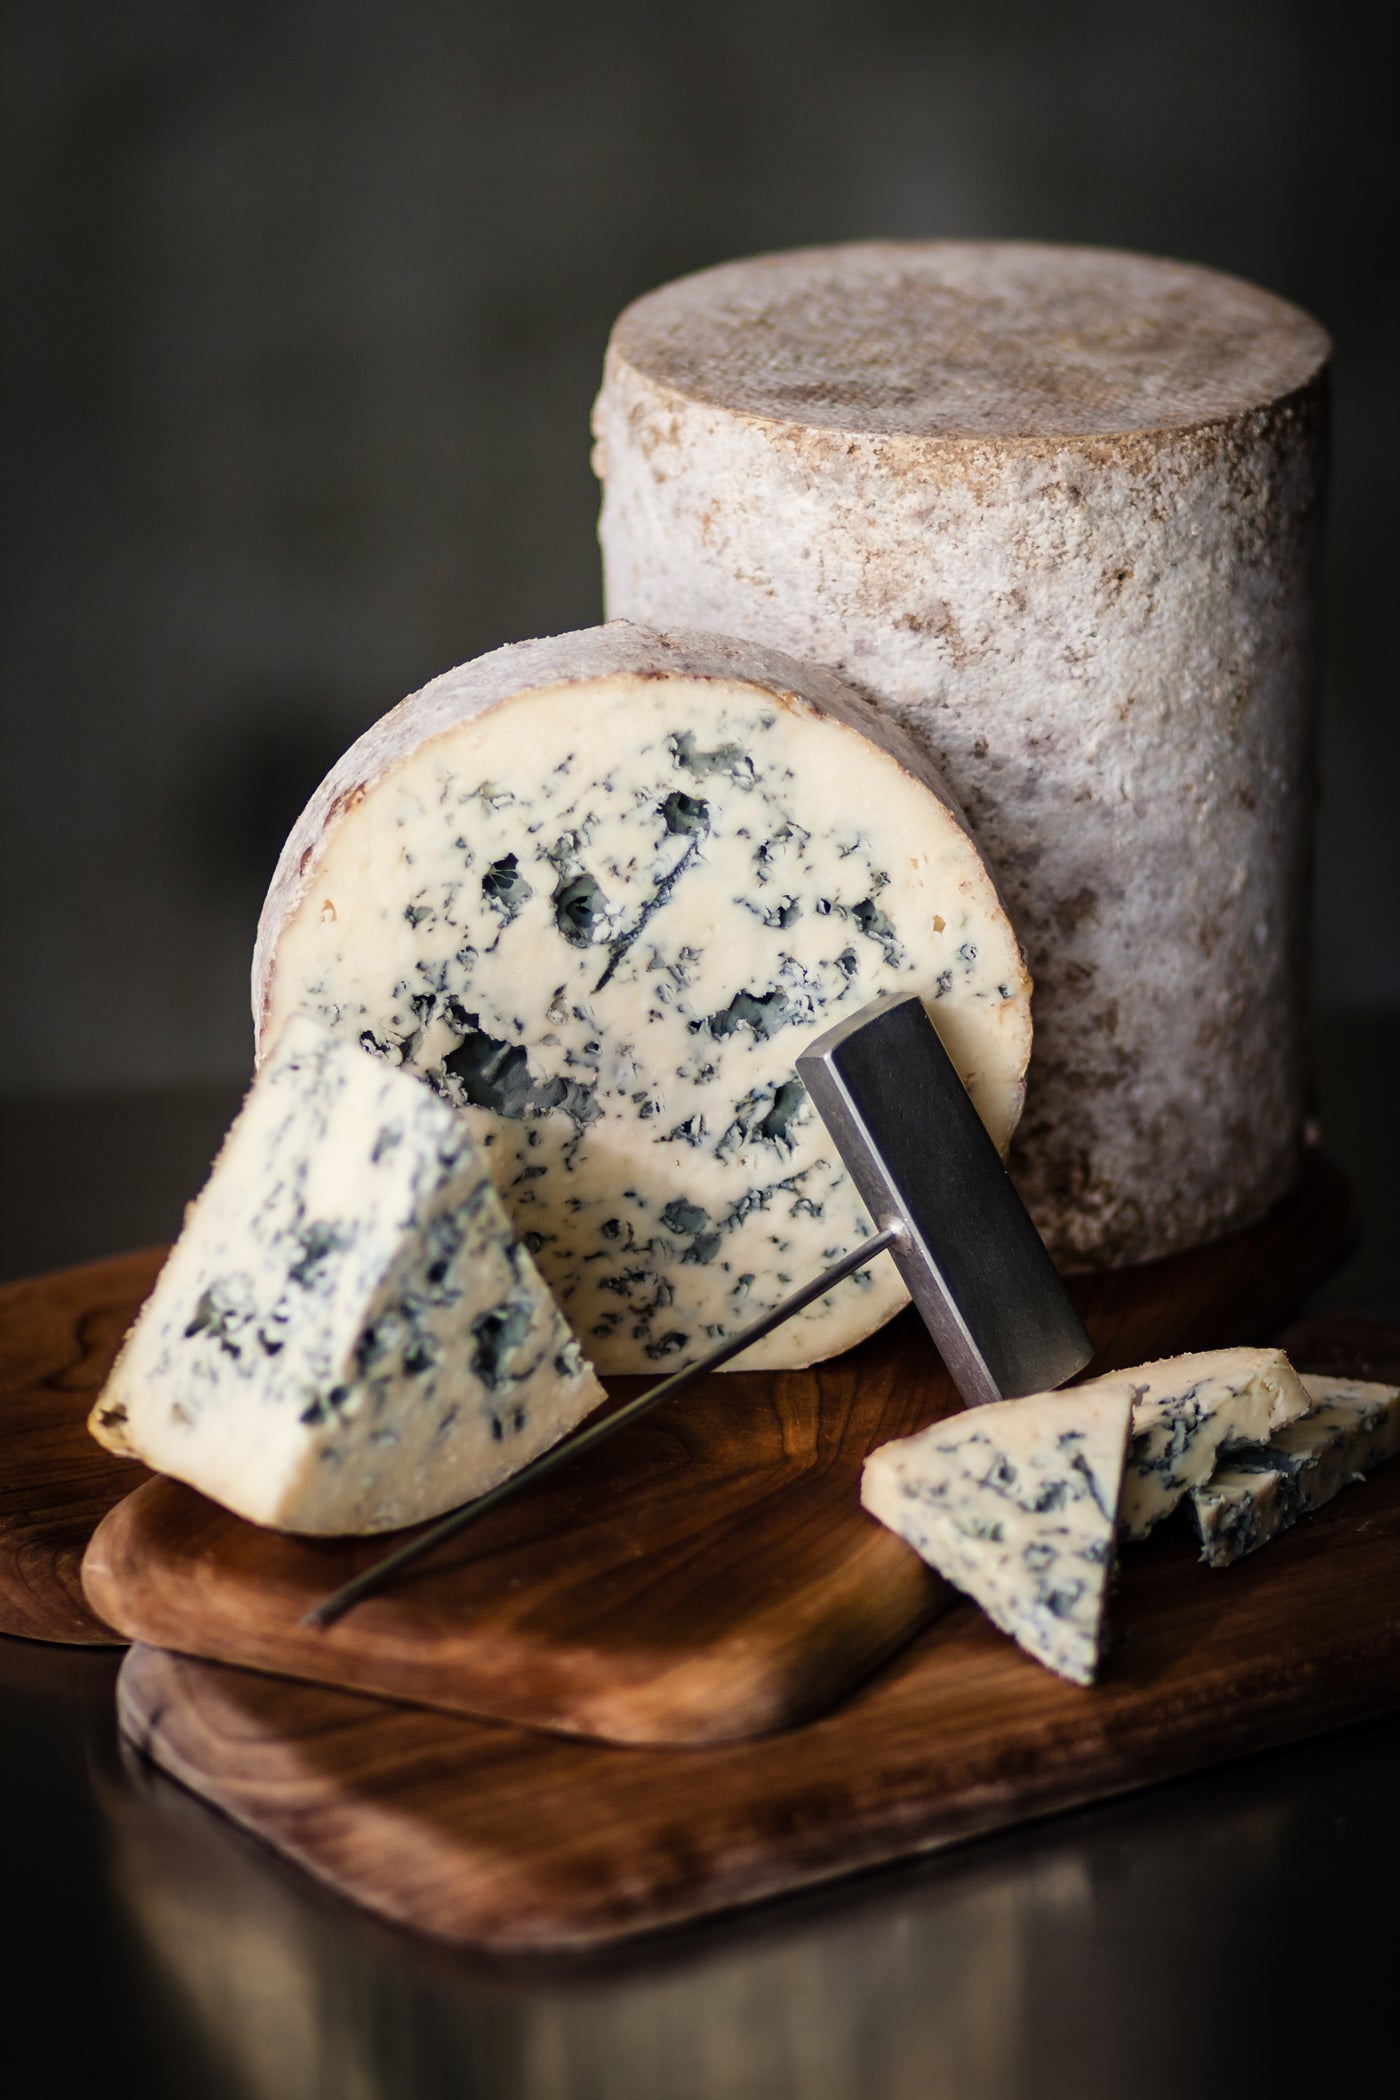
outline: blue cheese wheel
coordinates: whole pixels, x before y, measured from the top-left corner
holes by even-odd
[[[544,1451],[604,1399],[603,1391],[502,1209],[466,1125],[419,1083],[299,1017],[284,1031],[255,1084],[92,1413],[90,1425],[100,1443],[182,1480],[251,1521],[296,1533],[363,1534],[403,1527],[475,1498]]]
[[[362,736],[323,784],[289,838],[264,909],[254,966],[254,1013],[260,1045],[301,1012],[424,1078],[469,1119],[506,1207],[600,1371],[648,1373],[683,1365],[756,1318],[868,1235],[871,1226],[793,1069],[804,1040],[884,992],[920,992],[991,1136],[1004,1155],[1021,1109],[1030,1043],[1030,984],[1014,934],[964,819],[915,747],[836,676],[759,648],[707,635],[662,635],[623,623],[503,649],[435,680]],[[907,1302],[885,1256],[739,1358],[741,1367],[803,1365],[849,1348]]]

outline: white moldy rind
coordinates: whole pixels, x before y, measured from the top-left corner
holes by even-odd
[[[1030,1041],[1029,984],[1013,931],[969,832],[923,754],[835,676],[750,645],[697,635],[659,635],[624,624],[506,649],[438,679],[375,726],[333,771],[289,839],[263,913],[253,978],[260,1044],[300,1011],[422,1075],[468,1119],[507,1209],[600,1371],[646,1373],[694,1359],[755,1320],[869,1234],[870,1222],[793,1068],[805,1039],[886,992],[918,992],[1003,1156],[1021,1107]],[[887,1255],[781,1326],[739,1360],[747,1368],[802,1365],[851,1346],[901,1307],[907,1295]]]
[[[1261,1214],[1296,1178],[1302,1131],[1304,950],[1311,814],[1315,572],[1325,440],[1325,335],[1305,314],[1256,288],[1206,270],[1111,252],[1015,244],[940,243],[859,245],[755,259],[698,274],[635,302],[615,327],[595,416],[608,613],[747,635],[835,667],[916,733],[968,812],[1022,940],[1036,987],[1036,1056],[1012,1165],[1038,1223],[1064,1266],[1124,1265],[1219,1236]]]

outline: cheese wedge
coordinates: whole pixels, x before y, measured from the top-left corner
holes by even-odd
[[[1305,1373],[1301,1380],[1314,1406],[1308,1415],[1283,1427],[1269,1441],[1228,1450],[1206,1484],[1191,1492],[1192,1515],[1202,1546],[1202,1560],[1221,1568],[1262,1546],[1400,1450],[1400,1387]]]
[[[1133,1423],[1120,1516],[1122,1537],[1139,1540],[1174,1509],[1188,1492],[1207,1481],[1223,1448],[1267,1439],[1281,1426],[1306,1414],[1313,1402],[1282,1350],[1258,1348],[1237,1348],[1193,1353],[1147,1363],[1092,1382],[1096,1388],[1129,1392],[1133,1405]]]
[[[300,1018],[290,1023],[265,1063],[91,1416],[92,1433],[107,1447],[184,1481],[248,1519],[294,1533],[359,1534],[404,1527],[475,1498],[552,1445],[605,1397],[527,1252],[516,1240],[465,1123],[418,1080]]]
[[[866,1461],[861,1484],[863,1505],[982,1606],[995,1623],[1038,1660],[1079,1685],[1093,1682],[1104,1644],[1106,1603],[1132,1406],[1128,1390],[1097,1385],[982,1406],[948,1418],[916,1436],[884,1445]]]

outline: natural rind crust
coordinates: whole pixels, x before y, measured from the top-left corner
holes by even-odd
[[[1012,1162],[1020,1186],[1062,1266],[1115,1266],[1159,1256],[1239,1229],[1287,1192],[1301,1165],[1306,913],[1312,807],[1316,570],[1326,432],[1326,335],[1305,314],[1234,278],[1146,258],[1019,244],[871,244],[769,257],[705,272],[637,301],[615,327],[595,417],[608,612],[750,635],[836,667],[915,733],[966,808],[1025,948],[1036,985],[1036,1053]]]

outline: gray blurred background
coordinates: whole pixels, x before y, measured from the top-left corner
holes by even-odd
[[[1389,79],[1370,33],[1381,12],[1263,0],[1180,0],[1171,8],[985,0],[715,0],[698,10],[627,0],[400,0],[393,7],[342,0],[9,0],[3,23],[4,472],[2,1095],[108,1090],[240,1077],[250,1063],[245,977],[256,912],[284,831],[329,762],[370,719],[438,670],[502,641],[595,621],[601,605],[586,421],[611,320],[629,298],[668,277],[736,254],[867,234],[1023,235],[1128,246],[1198,259],[1257,279],[1318,313],[1339,344],[1315,985],[1328,1009],[1400,1003],[1400,920],[1392,819],[1400,778],[1391,621],[1397,391],[1382,354],[1394,332]]]

